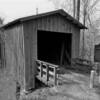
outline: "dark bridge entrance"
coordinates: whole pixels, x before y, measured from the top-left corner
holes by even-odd
[[[71,62],[71,49],[72,45],[71,47],[72,42],[71,44],[72,38],[72,34],[66,33],[55,32],[45,31],[38,31],[37,38],[38,46],[37,50],[38,48],[38,59],[44,61],[55,64],[60,65],[64,65],[68,64],[68,66]]]

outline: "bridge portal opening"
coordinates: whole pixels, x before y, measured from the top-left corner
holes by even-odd
[[[42,31],[38,30],[37,35],[37,55],[39,60],[45,61],[53,64],[62,65],[67,65],[65,64],[70,65],[71,63],[71,55],[72,51],[71,53],[72,49],[72,34],[70,33],[62,33],[58,32]]]

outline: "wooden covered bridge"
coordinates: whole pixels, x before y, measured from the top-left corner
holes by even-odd
[[[57,83],[57,74],[58,66],[64,66],[71,65],[71,60],[72,58],[76,58],[79,56],[80,38],[80,29],[85,29],[86,27],[72,17],[63,10],[55,10],[57,11],[53,11],[45,13],[27,17],[21,18],[7,24],[2,27],[1,28],[1,33],[5,35],[5,41],[4,45],[5,49],[5,60],[6,64],[5,65],[5,70],[9,70],[8,76],[10,81],[15,85],[12,86],[16,87],[16,83],[18,83],[20,87],[20,91],[24,90],[28,91],[34,88],[35,88],[35,79],[36,77],[47,84],[51,84],[51,82],[56,85]],[[12,80],[11,76],[12,77],[14,78]],[[13,91],[11,91],[12,93],[13,95]]]

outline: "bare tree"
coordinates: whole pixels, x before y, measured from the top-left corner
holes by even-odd
[[[48,1],[52,1],[55,6],[55,9],[61,9],[59,8],[63,9],[71,15],[73,16],[73,5],[72,7],[73,3],[73,0],[50,0]]]
[[[52,1],[54,4],[56,9],[62,8],[63,9],[67,11],[65,12],[67,12],[71,15],[78,20],[79,20],[80,14],[80,0],[49,0]]]
[[[83,6],[83,13],[82,11],[83,17],[83,24],[87,26],[88,28],[88,30],[84,30],[83,33],[83,42],[82,53],[82,57],[85,58],[85,55],[88,55],[88,60],[89,58],[90,60],[92,55],[92,60],[93,60],[94,48],[93,49],[94,45],[94,40],[95,36],[98,32],[99,29],[98,28],[96,24],[97,24],[97,20],[100,20],[100,18],[95,18],[94,16],[96,13],[97,12],[96,7],[99,2],[99,0],[82,0],[82,5],[80,6]],[[86,43],[85,44],[85,41],[89,41]],[[88,48],[87,47],[86,44],[88,45]],[[88,36],[85,35],[89,34],[88,35]],[[89,49],[87,50],[85,49]]]
[[[73,16],[75,19],[76,7],[76,0],[73,0]]]

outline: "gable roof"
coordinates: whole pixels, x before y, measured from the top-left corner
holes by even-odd
[[[87,29],[87,27],[86,27],[74,18],[63,10],[62,9],[58,9],[60,10],[57,10],[45,13],[35,15],[26,17],[20,18],[8,23],[8,24],[3,25],[2,28],[4,28],[17,23],[20,22],[29,21],[27,20],[35,19],[47,16],[55,14],[59,14],[63,16],[72,23],[76,25],[81,29]]]

